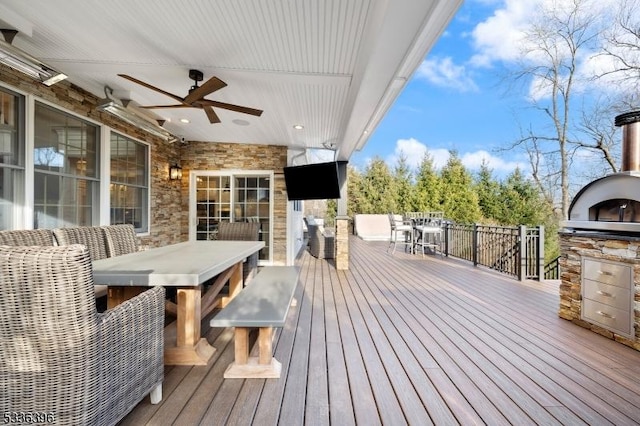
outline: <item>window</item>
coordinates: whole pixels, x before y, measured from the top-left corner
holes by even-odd
[[[34,166],[34,228],[52,228],[66,226],[90,226],[97,223],[99,214],[98,190],[99,186],[99,127],[83,120],[36,102],[35,107]]]
[[[17,207],[23,205],[24,165],[24,97],[4,89],[0,89],[0,230],[13,229],[17,227],[18,215]]]
[[[148,232],[149,163],[149,150],[148,146],[112,132],[111,136],[110,159],[111,178],[110,183],[110,224],[133,224],[137,232]]]

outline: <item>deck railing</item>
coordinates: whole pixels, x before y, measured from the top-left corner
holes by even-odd
[[[512,227],[493,226],[476,224],[468,225],[445,223],[444,230],[443,255],[460,258],[514,277],[521,280],[528,279],[544,279],[544,227],[528,227],[524,226]]]
[[[548,280],[556,280],[560,278],[560,267],[559,263],[560,255],[545,265],[544,273],[544,278]]]

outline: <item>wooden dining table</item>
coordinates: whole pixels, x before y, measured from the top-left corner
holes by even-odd
[[[205,365],[216,350],[201,335],[201,320],[217,306],[222,306],[242,289],[242,264],[246,258],[260,250],[265,245],[263,241],[190,241],[99,260],[93,261],[93,276],[95,285],[107,285],[108,307],[113,307],[153,286],[176,287],[176,302],[167,301],[166,310],[177,317],[176,321],[167,327],[170,331],[174,328],[175,338],[172,333],[165,331],[165,336],[171,336],[165,343],[164,362],[168,365]],[[230,291],[222,297],[221,290],[228,281]],[[203,283],[208,283],[205,291]]]

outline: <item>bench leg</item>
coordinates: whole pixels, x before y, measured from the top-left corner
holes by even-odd
[[[259,355],[258,360],[260,365],[269,365],[273,357],[272,346],[273,332],[273,328],[269,327],[264,327],[259,329],[258,343],[259,345]]]
[[[249,334],[250,328],[236,327],[234,339],[235,357],[235,361],[229,365],[224,374],[224,378],[279,378],[281,371],[281,365],[273,356],[272,349],[273,327],[264,327],[259,329],[258,344],[259,353],[257,357],[249,357]]]
[[[235,363],[239,365],[247,365],[249,358],[249,334],[250,328],[236,327],[235,330],[234,342],[235,358]]]

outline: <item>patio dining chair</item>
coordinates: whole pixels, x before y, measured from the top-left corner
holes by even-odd
[[[258,241],[260,238],[260,222],[219,222],[218,229],[217,240],[223,240],[250,241]],[[257,273],[259,253],[253,253],[243,264],[243,275],[244,285],[248,284]]]
[[[98,227],[86,226],[80,227],[56,228],[52,231],[59,247],[74,244],[80,244],[86,246],[89,252],[92,261],[103,259],[108,257],[107,252],[106,239],[103,231]],[[98,310],[102,312],[107,308],[106,299],[108,289],[107,286],[97,285],[95,288],[95,296],[99,301]]]
[[[56,228],[52,230],[59,246],[75,244],[80,244],[84,245],[88,248],[92,261],[108,258],[105,234],[101,228],[96,226],[82,226],[80,227],[74,227]]]
[[[0,231],[0,245],[21,246],[53,246],[55,242],[53,232],[49,229],[34,229],[32,230],[10,230]]]
[[[162,399],[164,327],[164,288],[154,287],[101,315],[96,310],[91,259],[87,247],[80,245],[63,246],[0,246],[0,284],[4,307],[0,311],[0,406],[17,413],[39,412],[52,414],[45,422],[63,425],[115,425],[149,393],[154,405]]]
[[[443,256],[442,246],[443,230],[441,221],[437,219],[428,219],[422,224],[416,226],[416,239],[414,243],[415,250],[420,249],[424,258],[425,249],[429,249],[433,251],[433,253],[439,253]]]
[[[390,235],[389,244],[387,248],[387,253],[393,245],[392,255],[395,252],[397,244],[405,245],[405,251],[408,246],[410,252],[413,252],[413,227],[411,219],[404,219],[402,215],[390,213],[388,214],[390,226]]]
[[[107,253],[107,257],[112,257],[135,252],[139,250],[139,246],[138,239],[132,224],[119,224],[115,225],[101,226],[102,231],[104,234]]]

